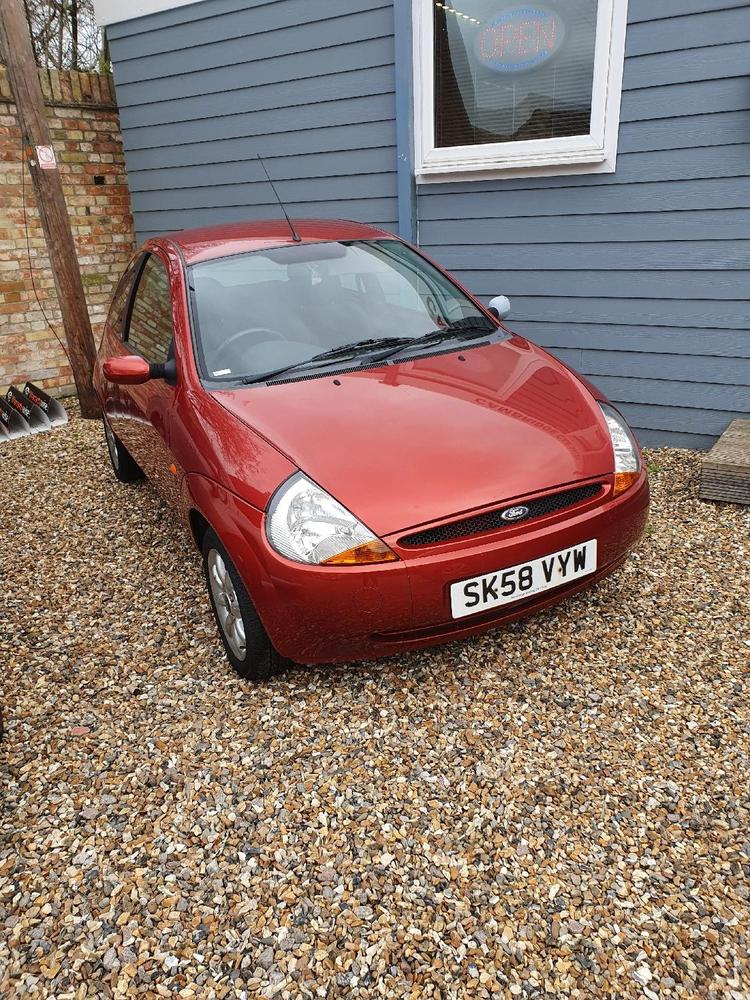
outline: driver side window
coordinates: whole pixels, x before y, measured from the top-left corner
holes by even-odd
[[[157,256],[150,254],[147,259],[140,275],[130,313],[126,339],[132,350],[136,352],[152,363],[163,363],[168,360],[173,339],[172,316],[172,307],[168,275],[165,266]]]
[[[124,326],[132,289],[141,266],[143,258],[140,256],[132,261],[120,280],[114,293],[107,316],[106,324],[119,339],[124,339]]]

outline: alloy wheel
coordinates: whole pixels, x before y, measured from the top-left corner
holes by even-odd
[[[223,558],[217,550],[212,548],[208,553],[207,559],[209,583],[218,619],[226,640],[235,656],[241,660],[246,656],[246,636],[243,618],[235,588]]]

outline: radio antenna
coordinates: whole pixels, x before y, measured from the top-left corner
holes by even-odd
[[[280,206],[290,230],[294,242],[301,242],[301,238],[296,231],[292,222],[265,165],[263,160],[259,153],[256,153],[257,158],[261,164],[266,177]]]

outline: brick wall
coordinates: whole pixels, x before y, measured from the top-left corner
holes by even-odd
[[[60,170],[97,346],[105,313],[114,286],[134,248],[135,241],[113,83],[109,75],[39,70],[54,147]],[[21,134],[4,66],[0,66],[0,392],[10,383],[22,384],[28,377],[59,396],[73,391],[72,375],[67,360],[37,304],[32,287],[24,224],[21,175]],[[25,179],[25,196],[34,282],[46,312],[60,339],[65,340],[52,276],[28,167]]]

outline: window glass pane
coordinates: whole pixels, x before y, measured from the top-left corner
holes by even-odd
[[[590,128],[597,0],[551,0],[546,4],[504,4],[498,0],[455,0],[455,4],[433,1],[435,45],[435,145],[440,147],[542,139],[589,134]]]
[[[193,265],[190,276],[200,361],[205,375],[220,379],[248,375],[306,361],[325,350],[368,339],[388,337],[419,337],[461,319],[471,319],[493,331],[495,327],[470,299],[451,283],[444,275],[408,247],[395,240],[303,244],[253,252]]]
[[[139,269],[143,257],[138,257],[130,265],[119,282],[113,297],[108,314],[107,321],[111,329],[118,337],[122,337],[124,332],[123,328],[127,306],[129,302],[130,294],[134,281]]]
[[[131,312],[127,340],[132,349],[153,363],[164,363],[168,358],[173,335],[171,312],[171,301],[168,278],[165,267],[157,257],[150,255],[147,260],[142,272],[136,291]]]

